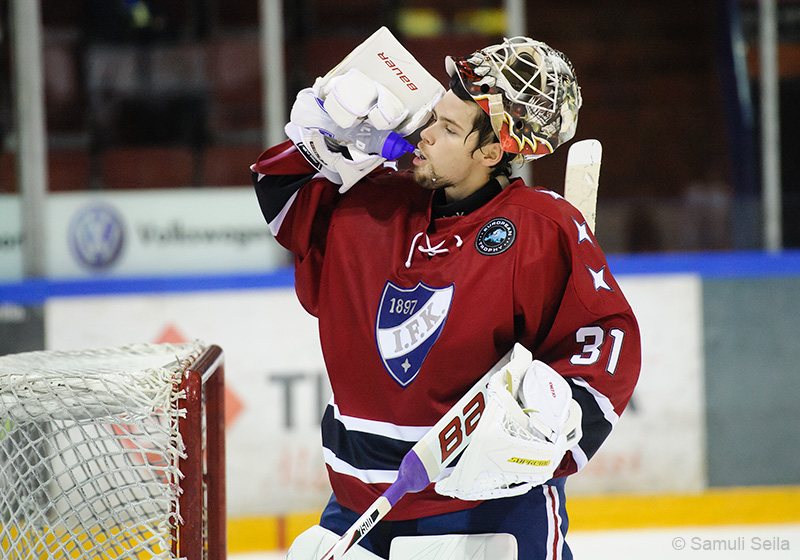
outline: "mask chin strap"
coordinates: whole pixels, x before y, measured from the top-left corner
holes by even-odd
[[[489,94],[487,96],[490,120],[494,131],[498,139],[500,138],[503,122],[504,113],[503,96],[502,94]]]
[[[501,146],[503,146],[503,141],[501,133],[504,122],[504,117],[503,94],[489,94],[487,97],[489,109],[489,115],[491,124],[497,138],[500,140]],[[516,157],[512,160],[514,163],[521,164],[527,160],[523,154],[516,154]],[[506,140],[513,141],[507,138]]]

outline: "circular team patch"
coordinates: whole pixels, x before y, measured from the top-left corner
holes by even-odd
[[[484,225],[478,234],[475,242],[475,246],[479,253],[489,256],[496,255],[504,252],[511,247],[516,237],[516,230],[514,224],[506,218],[494,218]]]

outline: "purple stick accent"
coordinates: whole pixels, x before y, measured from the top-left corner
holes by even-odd
[[[402,496],[409,492],[419,492],[428,486],[431,482],[424,466],[415,451],[412,448],[404,457],[400,465],[396,481],[384,492],[383,496],[388,500],[392,507],[397,503]]]

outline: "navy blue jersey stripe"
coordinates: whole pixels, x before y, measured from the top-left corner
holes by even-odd
[[[252,178],[260,208],[269,225],[281,212],[295,193],[312,178],[314,174],[281,176],[277,175],[265,175],[259,181],[257,172],[252,172]]]
[[[591,459],[608,436],[612,430],[613,426],[605,417],[600,407],[592,394],[585,388],[575,384],[571,379],[565,378],[568,382],[572,390],[572,396],[578,403],[582,410],[582,427],[583,435],[579,443],[580,448],[585,452],[587,459]]]
[[[358,469],[365,470],[397,470],[402,459],[413,446],[414,442],[403,441],[359,431],[348,431],[342,422],[335,419],[333,407],[328,405],[322,419],[322,440],[323,446],[331,451],[341,460]]]

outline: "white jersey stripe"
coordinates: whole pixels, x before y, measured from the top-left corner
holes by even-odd
[[[343,424],[348,431],[357,431],[389,438],[396,440],[416,443],[431,430],[431,426],[407,426],[397,425],[386,422],[369,420],[341,414],[336,404],[332,400],[329,404],[333,407],[334,414],[334,418]]]
[[[398,474],[398,470],[373,470],[359,469],[336,456],[333,451],[323,446],[323,457],[326,464],[334,471],[340,474],[351,476],[367,484],[392,483],[397,479]],[[454,467],[447,467],[431,482],[435,482],[451,474]]]
[[[541,486],[545,499],[545,506],[547,513],[548,524],[546,546],[547,548],[545,558],[548,560],[559,560],[563,558],[563,549],[564,537],[561,532],[561,524],[562,520],[559,512],[560,504],[558,492],[552,487],[548,485]]]
[[[577,467],[577,470],[580,471],[588,462],[588,458],[584,450],[580,448],[580,443],[569,451],[572,455]]]
[[[546,548],[544,558],[547,560],[552,560],[553,556],[554,544],[557,537],[557,530],[554,529],[556,525],[552,491],[548,485],[542,485],[540,487],[545,500],[545,509],[547,516],[547,537],[545,543]]]
[[[334,453],[327,448],[323,447],[323,456],[326,463],[331,469],[340,474],[352,476],[365,483],[370,484],[387,483],[392,484],[397,478],[398,470],[366,470],[358,469],[336,457]]]
[[[582,378],[578,377],[575,377],[570,379],[577,385],[587,390],[593,397],[603,414],[605,419],[614,427],[619,419],[619,415],[615,411],[612,403],[607,397],[598,391]]]
[[[268,226],[273,236],[277,236],[283,221],[289,210],[292,206],[297,196],[296,191],[288,200],[279,213],[272,220],[268,222]],[[286,149],[274,156],[254,164],[250,166],[251,171],[256,172],[256,166],[267,166],[297,151],[297,147],[293,144]],[[258,172],[256,182],[260,182],[266,175]],[[315,173],[312,178],[325,178],[321,173]]]
[[[285,205],[278,214],[272,221],[267,224],[273,236],[277,236],[283,221],[298,195],[299,190],[298,192],[293,193]]]

